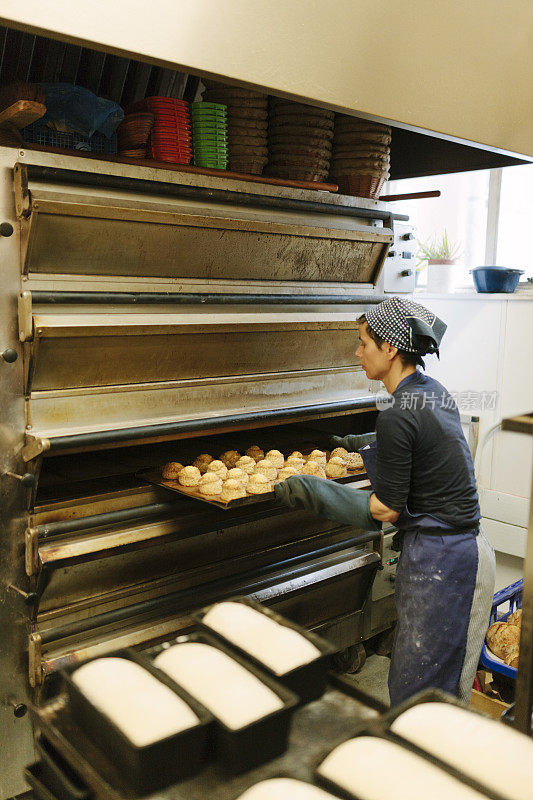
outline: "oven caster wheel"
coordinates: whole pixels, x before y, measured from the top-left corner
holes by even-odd
[[[333,656],[333,663],[336,670],[343,673],[355,674],[361,670],[366,660],[366,652],[363,643],[359,643],[346,648]]]
[[[375,651],[377,655],[390,657],[392,649],[394,640],[394,636],[396,627],[396,622],[393,626],[383,632],[379,637],[377,645]]]

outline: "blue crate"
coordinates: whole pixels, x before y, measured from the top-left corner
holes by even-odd
[[[494,594],[490,618],[490,625],[497,621],[505,621],[514,610],[521,607],[523,584],[523,579],[521,579]],[[482,666],[492,671],[506,676],[516,680],[517,673],[517,669],[505,664],[493,654],[484,641],[479,662]],[[509,610],[498,615],[498,607],[507,602],[509,600]]]
[[[67,133],[54,130],[39,120],[22,129],[22,136],[25,142],[58,148],[75,150],[83,152],[89,152],[107,154],[117,154],[117,137],[115,133],[110,139],[98,132],[89,137],[84,137],[75,133]]]

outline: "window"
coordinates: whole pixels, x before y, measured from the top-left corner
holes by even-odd
[[[484,264],[497,264],[525,269],[524,278],[533,276],[533,250],[528,243],[528,233],[533,217],[533,165],[523,165],[495,170],[486,170],[390,181],[384,194],[401,194],[440,189],[441,197],[397,202],[393,204],[396,212],[408,214],[414,226],[417,240],[423,242],[440,237],[446,229],[450,241],[459,243],[460,253],[456,260],[455,275],[456,288],[472,288],[473,284],[469,269]],[[417,273],[417,286],[426,285],[426,271],[423,266]]]

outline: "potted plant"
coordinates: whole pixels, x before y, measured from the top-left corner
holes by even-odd
[[[450,293],[453,288],[453,266],[460,251],[459,245],[450,241],[446,229],[440,239],[436,236],[425,242],[418,242],[418,250],[417,255],[419,272],[426,264],[428,269],[427,291],[435,293]]]

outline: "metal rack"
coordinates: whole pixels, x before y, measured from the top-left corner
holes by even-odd
[[[520,644],[520,657],[517,676],[515,702],[515,728],[524,733],[529,734],[531,730],[531,718],[533,706],[533,479],[532,488],[525,561],[524,566],[524,582],[522,600],[523,611]],[[502,420],[502,430],[524,433],[533,436],[533,413]]]

